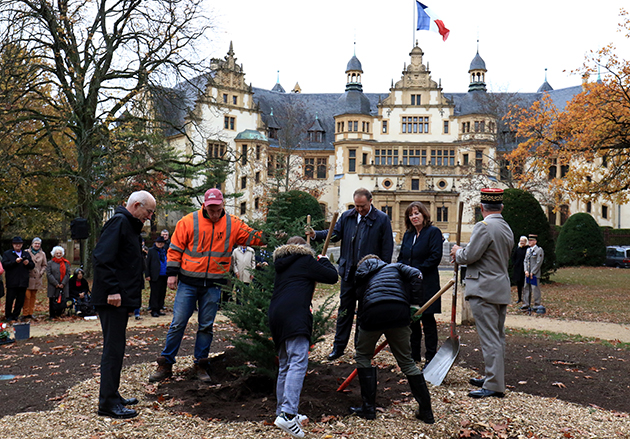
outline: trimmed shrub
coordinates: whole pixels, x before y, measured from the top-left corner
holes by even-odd
[[[531,193],[518,189],[508,189],[504,191],[504,208],[502,215],[508,223],[513,232],[516,246],[520,237],[532,234],[538,234],[537,245],[544,249],[545,254],[541,274],[542,282],[549,282],[549,277],[556,269],[556,260],[555,245],[548,219],[539,203]],[[510,277],[512,274],[512,268],[510,262]]]
[[[315,197],[306,192],[295,190],[279,193],[269,205],[267,217],[267,223],[272,223],[276,228],[276,230],[286,230],[291,228],[297,220],[305,221],[307,215],[311,215],[312,226],[317,230],[324,228],[324,217],[319,203]]]
[[[571,216],[563,226],[558,237],[556,248],[557,261],[559,266],[600,266],[604,263],[606,250],[603,235],[600,228],[594,218],[589,213],[576,213]]]

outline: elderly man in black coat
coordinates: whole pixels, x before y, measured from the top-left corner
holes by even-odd
[[[144,260],[142,252],[142,241],[140,235],[144,222],[150,219],[155,210],[156,202],[153,196],[145,191],[139,191],[131,194],[127,202],[126,208],[121,206],[117,208],[113,217],[105,223],[98,242],[93,252],[94,276],[92,302],[98,312],[103,334],[103,351],[101,361],[101,376],[98,415],[124,419],[137,416],[137,411],[125,407],[139,402],[136,398],[123,399],[118,391],[126,341],[126,330],[129,312],[141,306],[141,293],[144,286]]]
[[[348,343],[353,324],[356,305],[356,297],[355,274],[359,260],[370,253],[376,255],[386,262],[390,263],[393,255],[393,234],[389,217],[372,205],[372,193],[363,187],[353,192],[354,207],[341,215],[333,230],[332,242],[342,241],[339,263],[339,273],[341,277],[340,300],[333,350],[328,356],[328,360],[334,360],[342,356]],[[325,240],[328,234],[328,230],[316,231],[308,230],[309,235],[315,240]]]
[[[21,312],[24,303],[26,291],[29,284],[30,271],[35,267],[29,252],[22,250],[23,242],[21,237],[17,236],[12,239],[12,249],[4,252],[2,259],[2,264],[5,270],[6,289],[5,318],[8,322],[17,320]]]
[[[410,306],[424,303],[422,296],[422,273],[413,267],[398,263],[387,264],[374,255],[367,255],[360,262],[356,274],[360,316],[359,334],[355,357],[361,389],[362,407],[351,407],[351,412],[366,419],[376,419],[376,410],[377,368],[370,365],[377,341],[384,333],[392,352],[401,370],[406,376],[413,395],[419,405],[416,417],[429,425],[435,422],[431,406],[431,398],[423,375],[412,358],[410,343]]]

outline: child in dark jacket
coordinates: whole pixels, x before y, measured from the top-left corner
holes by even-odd
[[[277,405],[275,425],[295,437],[305,437],[301,425],[306,417],[297,413],[300,395],[308,364],[308,353],[312,331],[313,317],[310,308],[316,282],[335,284],[338,279],[338,273],[326,256],[320,255],[317,260],[314,253],[303,238],[296,236],[289,239],[286,245],[278,247],[273,254],[276,273],[273,293],[268,313],[270,327],[274,343],[278,352],[279,362],[279,372],[276,391],[277,397]]]
[[[406,375],[413,395],[419,405],[419,409],[416,413],[417,418],[428,424],[434,423],[434,417],[432,413],[430,395],[424,377],[411,356],[410,335],[410,305],[422,305],[422,273],[413,267],[398,263],[387,264],[375,255],[367,255],[359,262],[356,277],[360,319],[358,340],[355,359],[361,388],[362,406],[350,408],[352,412],[366,419],[376,419],[376,406],[377,368],[370,365],[376,344],[381,336],[385,335],[391,350],[402,372]]]

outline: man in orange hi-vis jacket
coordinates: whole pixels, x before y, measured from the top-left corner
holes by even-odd
[[[203,207],[199,210],[187,215],[179,221],[172,236],[167,255],[167,264],[168,288],[177,290],[173,311],[173,318],[166,339],[166,346],[157,360],[158,366],[156,372],[149,377],[150,382],[160,381],[172,376],[172,368],[189,319],[198,304],[198,327],[194,351],[194,366],[197,377],[204,382],[211,381],[208,371],[208,355],[213,336],[213,325],[221,295],[221,287],[227,283],[227,274],[230,268],[232,250],[239,245],[262,245],[261,232],[256,232],[237,217],[226,213],[224,207],[223,195],[219,189],[209,189],[205,194]]]

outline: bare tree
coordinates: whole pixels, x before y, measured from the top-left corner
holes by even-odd
[[[153,191],[162,186],[176,173],[186,174],[181,180],[189,181],[195,171],[205,167],[207,155],[205,150],[196,150],[194,141],[185,155],[167,146],[162,135],[166,129],[187,131],[172,118],[174,112],[185,110],[174,106],[188,104],[164,85],[186,82],[188,78],[198,78],[187,82],[193,87],[197,86],[205,67],[195,59],[196,48],[209,33],[212,25],[204,13],[207,9],[201,0],[98,0],[91,2],[64,0],[49,2],[41,0],[0,0],[0,41],[22,46],[21,58],[15,61],[33,65],[39,74],[29,76],[24,92],[37,94],[47,111],[30,106],[28,101],[18,100],[8,113],[17,119],[31,121],[28,137],[34,142],[47,142],[50,146],[49,160],[56,164],[55,170],[30,170],[30,176],[46,171],[50,177],[68,180],[76,189],[76,214],[88,219],[92,232],[87,249],[92,249],[103,210],[108,205],[119,202],[139,185]],[[159,111],[151,102],[171,99],[173,105],[169,114]]]

